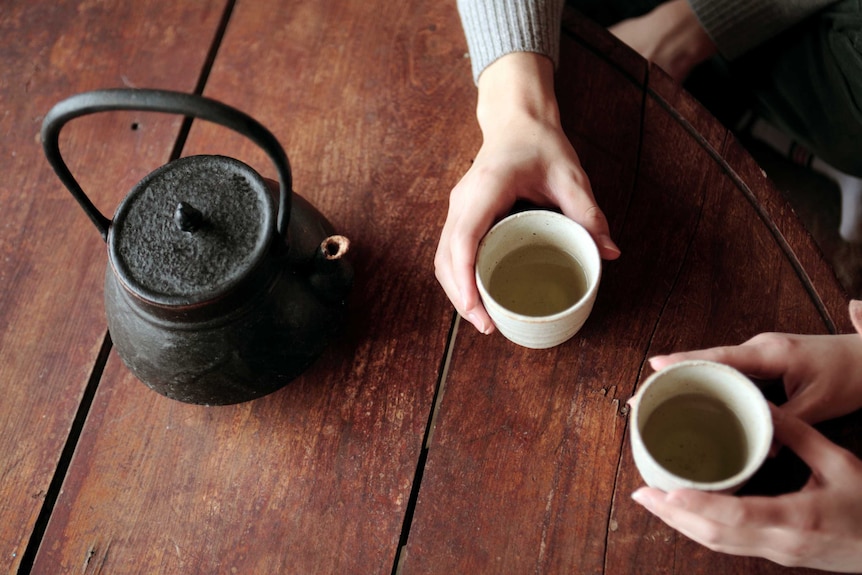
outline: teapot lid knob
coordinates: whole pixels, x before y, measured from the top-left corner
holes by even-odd
[[[184,201],[180,201],[177,205],[174,214],[174,222],[179,230],[185,232],[193,233],[199,229],[204,222],[204,218],[202,212],[196,209],[190,204]]]

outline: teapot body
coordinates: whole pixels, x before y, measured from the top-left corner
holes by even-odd
[[[338,334],[345,315],[345,299],[352,281],[352,268],[341,256],[346,248],[341,237],[333,235],[328,221],[300,196],[294,194],[291,227],[302,232],[292,244],[290,254],[276,254],[264,260],[264,268],[257,273],[258,280],[248,291],[200,306],[161,308],[141,300],[126,289],[111,266],[107,267],[105,282],[105,309],[112,342],[122,360],[136,377],[158,393],[183,402],[205,405],[223,405],[248,401],[278,390],[306,370]]]

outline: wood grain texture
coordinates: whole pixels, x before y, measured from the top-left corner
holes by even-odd
[[[192,91],[220,17],[222,2],[166,6],[150,2],[30,2],[4,1],[0,18],[0,103],[0,204],[4,218],[0,230],[0,383],[0,518],[0,570],[12,573],[18,569],[54,477],[106,333],[101,290],[106,262],[104,242],[45,161],[38,135],[43,117],[56,102],[72,94],[97,88],[147,84]],[[109,215],[132,183],[168,158],[180,122],[135,116],[89,117],[72,123],[62,132],[61,149],[85,189]],[[167,69],[159,63],[179,53],[184,57]]]
[[[88,556],[90,569],[113,573],[390,573],[393,568],[453,313],[433,274],[433,254],[446,209],[446,197],[478,147],[473,112],[475,93],[454,4],[355,2],[237,2],[205,93],[248,112],[271,129],[284,145],[294,169],[295,189],[321,209],[352,244],[349,256],[356,269],[356,284],[349,301],[350,319],[344,333],[308,372],[277,393],[248,404],[216,408],[183,405],[157,396],[131,377],[114,355],[110,360],[36,565],[43,573],[81,564]],[[183,154],[220,153],[244,160],[271,177],[273,169],[250,143],[218,127],[196,122]]]

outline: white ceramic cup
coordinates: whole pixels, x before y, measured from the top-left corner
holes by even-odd
[[[562,214],[546,210],[530,210],[510,215],[493,226],[481,241],[478,248],[475,271],[478,288],[484,306],[499,331],[509,340],[524,347],[536,349],[550,348],[565,342],[577,333],[586,321],[594,305],[601,275],[601,260],[597,246],[585,228]],[[529,245],[544,245],[554,247],[567,253],[579,263],[586,277],[586,294],[565,310],[547,316],[533,316],[516,313],[497,302],[489,293],[489,286],[493,272],[502,259],[514,250]]]
[[[726,365],[702,360],[690,360],[671,365],[651,375],[641,386],[631,403],[630,422],[631,446],[636,466],[647,485],[666,491],[685,488],[725,493],[732,493],[742,486],[762,465],[768,454],[773,436],[773,424],[768,404],[759,388],[740,372]],[[697,481],[672,473],[656,460],[644,440],[644,429],[650,417],[657,408],[670,399],[686,394],[699,394],[718,400],[735,414],[744,432],[746,446],[742,465],[737,473],[716,481]],[[705,450],[700,457],[714,457],[716,453]]]

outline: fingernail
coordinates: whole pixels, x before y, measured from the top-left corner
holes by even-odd
[[[468,321],[475,326],[477,330],[486,335],[486,329],[483,323],[479,320],[478,316],[474,313],[469,313],[467,316]]]
[[[620,255],[621,251],[613,241],[608,235],[600,235],[598,238],[598,242],[604,249],[612,251]]]
[[[651,368],[655,371],[659,371],[667,365],[667,356],[658,355],[660,356],[655,356],[648,359],[648,362]]]
[[[649,510],[653,510],[653,501],[641,488],[631,494],[632,499],[644,507]]]

